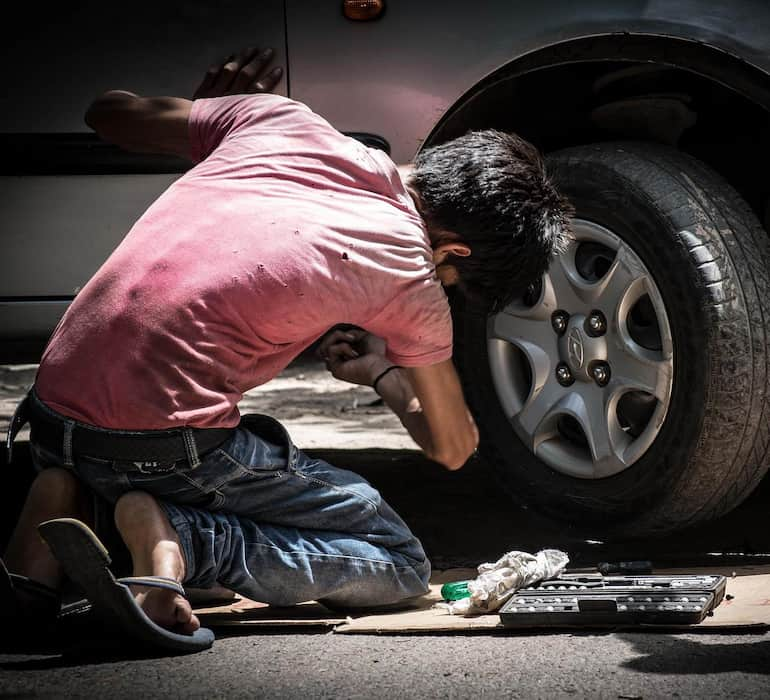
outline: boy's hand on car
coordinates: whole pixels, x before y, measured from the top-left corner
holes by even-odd
[[[346,330],[334,330],[324,336],[317,350],[317,356],[325,362],[327,368],[335,378],[355,384],[370,386],[375,378],[383,371],[394,364],[385,357],[386,344],[384,340],[361,329]]]
[[[280,81],[283,71],[281,67],[268,68],[274,55],[273,49],[269,48],[261,49],[250,47],[228,57],[221,63],[212,65],[206,73],[201,83],[193,94],[193,99],[224,96],[225,95],[262,93],[271,92]]]

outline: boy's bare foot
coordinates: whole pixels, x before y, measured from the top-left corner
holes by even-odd
[[[181,582],[185,574],[185,563],[178,538],[162,509],[151,495],[137,490],[123,495],[116,503],[115,512],[116,525],[132,556],[134,576],[162,576]],[[135,594],[137,601],[149,618],[162,627],[183,633],[191,634],[201,626],[186,598],[172,591],[131,585],[131,589]]]

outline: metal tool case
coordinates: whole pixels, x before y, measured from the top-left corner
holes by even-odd
[[[560,578],[542,582],[537,586],[520,590],[501,608],[500,617],[503,624],[510,627],[596,625],[603,626],[647,624],[690,625],[699,623],[720,603],[725,594],[726,578],[718,575],[644,575],[604,576],[600,574],[563,574]]]

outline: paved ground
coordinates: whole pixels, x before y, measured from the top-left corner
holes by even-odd
[[[187,697],[328,698],[437,698],[502,697],[543,698],[588,697],[611,698],[760,698],[769,696],[770,644],[768,637],[627,634],[585,635],[460,636],[391,637],[293,634],[280,634],[219,639],[211,651],[185,658],[66,664],[55,658],[0,657],[0,697],[167,698]]]
[[[218,638],[213,651],[187,658],[161,659],[68,658],[39,648],[22,652],[15,640],[0,639],[0,697],[192,697],[215,696],[305,698],[454,697],[484,696],[648,698],[661,697],[770,697],[770,634],[504,634],[424,636],[356,636],[283,632]],[[765,524],[770,483],[767,479],[746,504],[722,520],[663,540],[605,544],[598,538],[587,540],[572,527],[544,522],[526,510],[512,506],[481,463],[452,474],[421,458],[395,419],[384,408],[368,405],[376,398],[370,390],[333,382],[321,367],[305,362],[290,368],[281,379],[248,396],[249,409],[272,413],[283,420],[298,443],[332,462],[359,471],[372,481],[413,527],[438,567],[475,565],[516,547],[530,552],[549,545],[567,550],[576,564],[590,564],[600,560],[648,558],[660,563],[770,561],[770,531]],[[0,368],[0,421],[8,418],[13,401],[34,376],[34,368]],[[1,496],[0,518],[10,519],[9,488]],[[23,466],[9,475],[21,484]],[[22,441],[19,457],[23,465],[26,445]]]

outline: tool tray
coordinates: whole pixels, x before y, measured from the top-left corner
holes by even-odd
[[[504,625],[513,627],[593,625],[597,626],[634,625],[642,624],[689,625],[700,623],[720,603],[725,594],[726,578],[719,575],[630,575],[604,576],[600,574],[563,574],[557,579],[542,582],[536,586],[519,590],[500,610],[500,619]]]

